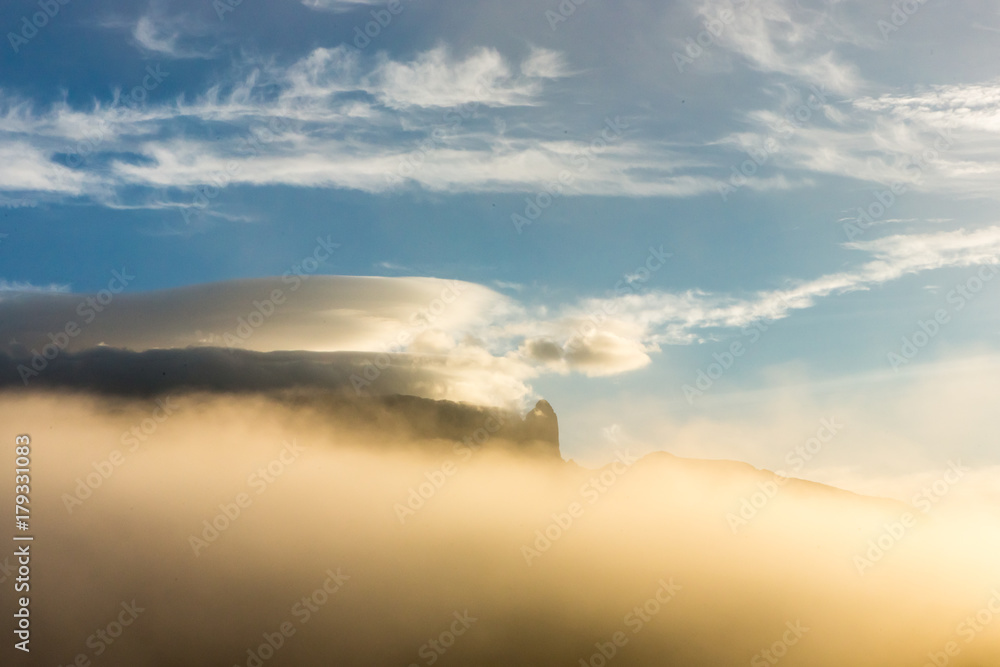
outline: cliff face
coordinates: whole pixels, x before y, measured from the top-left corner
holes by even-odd
[[[396,395],[374,399],[369,407],[378,406],[386,411],[380,414],[357,415],[375,427],[382,428],[389,422],[419,438],[451,440],[477,446],[513,446],[521,450],[530,450],[547,457],[560,458],[558,420],[552,406],[543,399],[523,418],[515,412],[447,401],[434,400],[411,396]],[[362,407],[355,403],[354,408]]]
[[[512,447],[519,451],[533,453],[546,458],[561,460],[557,417],[550,404],[542,399],[523,419],[517,412],[443,400],[436,400],[407,395],[396,395],[365,398],[340,394],[298,390],[294,392],[271,394],[271,398],[287,404],[310,408],[330,419],[332,424],[383,436],[372,441],[384,440],[388,433],[424,441],[427,446],[433,446],[434,441],[460,442],[474,448]]]
[[[176,397],[197,393],[246,397],[254,394],[288,405],[310,408],[329,418],[333,426],[340,425],[378,435],[372,442],[385,441],[387,435],[410,436],[431,442],[437,440],[464,442],[472,446],[503,446],[534,451],[547,457],[560,458],[557,418],[551,404],[541,399],[525,418],[516,412],[410,395],[390,378],[379,379],[384,395],[359,395],[350,378],[355,368],[349,354],[285,352],[267,353],[212,348],[167,349],[141,352],[101,347],[77,353],[63,353],[49,363],[44,372],[31,379],[31,390],[88,392],[105,397],[108,401],[150,400],[166,396]],[[13,387],[24,389],[17,365],[32,363],[27,359],[16,359],[0,352],[0,390]]]
[[[550,444],[559,452],[559,437],[558,420],[554,410],[547,400],[542,399],[538,401],[533,410],[528,413],[523,422],[524,431],[527,439]]]

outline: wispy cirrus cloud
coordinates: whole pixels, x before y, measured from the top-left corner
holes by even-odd
[[[53,162],[43,150],[25,141],[15,141],[8,143],[0,144],[0,190],[27,192],[58,193],[71,196],[80,195],[97,185],[97,179],[84,173],[76,172],[64,166]]]
[[[187,37],[202,37],[208,32],[205,28],[184,15],[172,17],[157,13],[140,16],[132,28],[131,33],[134,43],[147,54],[173,59],[209,58],[216,54],[215,48],[200,49],[192,45]]]
[[[576,140],[553,132],[542,134],[530,123],[498,123],[484,116],[513,109],[543,108],[545,83],[569,75],[561,54],[536,47],[518,64],[509,62],[493,49],[478,49],[462,59],[440,47],[403,63],[381,55],[368,59],[345,47],[318,49],[285,68],[265,63],[227,85],[215,85],[196,98],[138,107],[96,103],[86,112],[60,102],[42,113],[18,99],[6,98],[0,128],[7,138],[31,146],[37,165],[26,173],[64,170],[57,162],[59,153],[74,155],[73,149],[108,154],[108,167],[93,171],[87,166],[67,172],[67,178],[79,183],[73,194],[90,193],[98,202],[115,203],[114,192],[122,187],[193,188],[216,182],[223,173],[228,184],[347,188],[371,192],[414,186],[444,192],[536,190],[568,173],[573,180],[566,193],[688,196],[714,190],[718,182],[707,175],[680,173],[688,160],[665,141],[635,142],[622,133],[628,122],[607,118]],[[278,123],[283,129],[267,141],[266,151],[247,150],[253,133],[270,131]],[[192,123],[225,125],[209,140],[178,128]],[[781,177],[752,183],[753,188],[788,187]],[[45,184],[40,176],[19,186],[27,191]],[[119,157],[123,152],[134,156],[126,161]]]
[[[859,40],[857,26],[851,25],[842,27],[834,18],[837,2],[820,0],[821,11],[803,5],[800,0],[702,0],[697,11],[704,19],[715,21],[715,40],[724,49],[746,60],[753,69],[768,74],[780,74],[802,82],[825,86],[838,93],[851,94],[860,89],[864,82],[855,65],[846,57],[837,52],[843,43],[858,45],[866,44],[866,40]]]
[[[361,7],[379,4],[384,4],[383,0],[301,0],[302,4],[311,9],[323,11],[328,11],[340,13],[352,10]]]
[[[969,231],[959,230],[927,234],[890,236],[869,241],[844,244],[847,248],[865,253],[871,258],[852,269],[792,283],[785,287],[741,296],[695,290],[681,292],[655,291],[591,298],[559,308],[554,317],[510,323],[507,334],[522,336],[521,354],[557,372],[580,371],[590,375],[615,374],[646,366],[663,345],[686,345],[704,342],[754,323],[778,320],[813,306],[821,299],[874,288],[903,277],[950,267],[963,267],[1000,263],[1000,226]]]
[[[994,198],[1000,143],[996,83],[900,88],[874,96],[856,96],[869,89],[845,56],[843,47],[866,48],[837,17],[835,2],[820,13],[783,0],[762,3],[724,3],[734,14],[712,48],[742,58],[769,77],[766,106],[738,110],[746,129],[702,130],[694,141],[652,131],[635,118],[628,130],[607,139],[602,116],[569,131],[556,89],[587,74],[575,70],[566,52],[530,46],[518,59],[490,47],[476,47],[460,54],[442,45],[404,58],[338,46],[316,48],[287,64],[250,57],[228,77],[205,86],[200,93],[134,105],[97,100],[86,109],[63,100],[44,107],[0,91],[0,150],[17,158],[1,188],[32,197],[82,197],[109,207],[190,208],[198,190],[225,185],[351,189],[371,193],[416,189],[447,193],[559,191],[569,196],[693,197],[716,192],[729,183],[733,167],[746,161],[748,152],[771,140],[777,147],[761,170],[739,186],[759,193],[815,186],[817,176],[833,176],[880,184],[904,182],[913,190],[944,191]],[[149,12],[128,24],[136,42],[149,53],[169,58],[196,57],[186,38],[202,29],[191,20]],[[811,84],[828,96],[807,121],[788,133],[787,117],[809,100]],[[943,131],[958,137],[934,161],[913,169],[913,158],[933,148]],[[247,147],[261,130],[275,134],[262,150]],[[700,5],[700,16],[716,16],[725,7],[715,2]],[[173,191],[169,201],[135,193],[142,190]],[[212,209],[212,215],[240,217],[241,213]],[[74,163],[81,153],[91,156],[84,164]],[[567,173],[573,184],[559,185]]]
[[[908,190],[932,193],[953,193],[994,199],[996,195],[995,180],[1000,171],[1000,161],[996,156],[1000,146],[1000,116],[996,103],[1000,96],[1000,83],[994,82],[924,87],[884,93],[876,97],[832,100],[812,116],[814,120],[787,132],[786,111],[796,98],[773,109],[759,109],[745,114],[750,131],[732,133],[721,141],[745,150],[749,147],[757,149],[769,141],[778,146],[769,158],[771,164],[785,173],[828,175],[884,185],[903,184]]]
[[[449,108],[474,103],[490,106],[518,106],[535,104],[541,92],[543,80],[566,76],[566,68],[557,52],[536,49],[521,63],[520,72],[514,72],[504,58],[494,49],[482,49],[457,62],[442,46],[419,55],[413,62],[403,63],[381,57],[373,72],[364,79],[366,89],[389,108],[416,106],[428,108]]]
[[[0,292],[23,294],[37,294],[66,293],[70,291],[70,286],[65,284],[35,285],[27,282],[19,281],[11,281],[0,279]],[[1,302],[3,297],[0,297]]]

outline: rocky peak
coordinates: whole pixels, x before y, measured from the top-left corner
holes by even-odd
[[[555,412],[549,402],[543,399],[538,401],[535,406],[525,417],[524,424],[527,438],[548,443],[554,446],[556,453],[559,449],[559,437],[558,420]]]

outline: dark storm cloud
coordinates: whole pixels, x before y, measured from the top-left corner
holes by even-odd
[[[350,375],[363,373],[368,355],[356,353],[276,352],[266,353],[210,347],[158,350],[139,352],[107,347],[99,347],[74,353],[63,353],[50,360],[0,354],[0,387],[29,387],[78,389],[104,394],[128,396],[153,396],[181,391],[232,392],[263,392],[283,389],[306,388],[349,391],[354,394]],[[393,367],[386,370],[377,386],[387,393],[406,393],[407,383],[415,381],[406,368]]]
[[[429,380],[426,366],[406,357],[388,358],[391,364],[380,368],[361,353],[271,352],[267,353],[211,348],[198,348],[136,352],[108,347],[58,355],[37,372],[32,369],[30,359],[12,357],[0,352],[0,389],[24,390],[24,376],[32,390],[62,390],[114,399],[173,397],[189,394],[264,395],[290,406],[320,408],[329,418],[362,429],[415,437],[461,440],[485,428],[488,434],[525,445],[540,442],[548,455],[558,456],[558,430],[555,413],[547,402],[543,401],[523,420],[517,412],[420,397]]]

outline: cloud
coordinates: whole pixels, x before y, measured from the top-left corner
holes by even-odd
[[[783,648],[790,663],[824,667],[916,664],[952,639],[952,627],[993,600],[997,523],[957,512],[925,517],[908,529],[895,528],[907,506],[791,479],[735,534],[731,526],[744,501],[775,485],[775,476],[745,464],[687,460],[660,453],[640,459],[623,448],[616,464],[592,471],[568,462],[530,457],[488,435],[488,416],[462,433],[457,422],[407,437],[398,410],[331,411],[321,395],[288,402],[257,396],[189,396],[163,402],[35,393],[3,396],[0,412],[4,440],[31,431],[32,509],[34,543],[54,548],[31,550],[31,566],[46,575],[33,580],[31,618],[52,640],[30,645],[38,662],[57,665],[68,652],[103,647],[113,664],[258,664],[263,653],[271,665],[424,663],[435,654],[454,664],[567,665],[609,652],[619,636],[614,665],[658,665],[664,656],[690,667],[740,664],[772,644]],[[1000,632],[986,624],[961,654],[975,664],[994,664],[1000,651]],[[120,614],[124,602],[143,612],[108,643],[102,630]],[[880,538],[885,547],[859,575],[856,563]],[[779,642],[791,626],[806,634],[791,647]],[[719,634],[720,619],[734,619],[734,631]],[[58,604],[48,602],[47,590],[59,591]],[[885,618],[908,618],[908,623],[884,624]],[[13,484],[0,499],[14,502]]]
[[[323,11],[329,11],[339,13],[353,10],[359,7],[371,6],[381,4],[385,4],[385,0],[301,0],[303,5],[311,9]]]
[[[559,184],[560,175],[570,174],[574,183],[561,186],[566,196],[694,197],[719,191],[749,151],[772,139],[779,148],[743,187],[764,193],[815,186],[817,174],[885,184],[901,182],[913,190],[995,197],[994,180],[999,172],[995,81],[893,86],[876,95],[852,63],[864,62],[857,53],[878,47],[860,36],[857,17],[848,3],[771,0],[761,3],[702,2],[696,9],[702,21],[729,9],[734,16],[707,51],[734,55],[762,73],[759,96],[731,98],[728,110],[748,126],[740,131],[701,120],[664,134],[651,118],[636,114],[629,129],[594,152],[604,129],[602,116],[585,123],[566,105],[562,90],[583,84],[580,52],[529,46],[516,55],[486,44],[454,49],[444,44],[405,56],[360,51],[347,45],[314,47],[290,62],[261,57],[242,57],[238,66],[209,76],[198,94],[134,105],[96,100],[87,107],[59,100],[42,109],[7,92],[0,94],[0,149],[30,156],[30,163],[4,180],[7,190],[52,201],[77,196],[107,207],[140,206],[137,190],[166,188],[178,190],[173,201],[150,203],[150,208],[194,209],[198,189],[232,186],[340,188],[372,193],[397,192],[417,188],[440,193],[533,192]],[[209,29],[188,18],[166,16],[150,11],[126,26],[146,53],[174,57],[204,56],[186,44]],[[792,132],[777,131],[812,95],[812,85],[830,97]],[[934,148],[941,132],[953,132],[956,140],[929,161],[921,158]],[[312,3],[313,8],[363,8],[370,3]],[[205,214],[211,218],[233,203],[226,195]],[[275,136],[265,143],[255,140],[264,128]],[[212,127],[211,138],[191,129]]]
[[[521,71],[527,78],[546,78],[553,79],[565,77],[568,73],[568,67],[563,54],[555,50],[533,47],[529,57],[522,62]]]
[[[347,407],[370,397],[404,395],[486,406],[525,407],[530,390],[522,381],[533,373],[515,360],[493,358],[485,350],[454,348],[436,354],[416,349],[413,353],[375,354],[371,351],[335,352],[276,351],[267,353],[203,346],[174,349],[153,349],[140,352],[104,346],[73,352],[63,352],[48,359],[43,367],[24,353],[24,346],[17,343],[8,346],[20,352],[14,357],[0,351],[0,389],[64,389],[108,395],[153,397],[198,392],[233,394],[328,395]]]
[[[67,195],[80,195],[97,182],[94,177],[74,171],[53,161],[51,153],[47,154],[41,149],[23,141],[0,144],[0,190],[20,192],[60,193]]]
[[[767,141],[775,145],[768,162],[788,173],[804,171],[881,184],[905,186],[906,191],[968,195],[993,199],[997,194],[992,184],[1000,170],[1000,162],[994,157],[1000,146],[1000,114],[996,111],[996,100],[1000,98],[1000,84],[991,82],[916,87],[908,90],[894,90],[875,97],[863,96],[838,102],[831,97],[819,106],[810,92],[801,93],[789,88],[774,108],[753,110],[745,115],[752,131],[732,133],[720,141],[744,151],[759,150]],[[807,121],[790,128],[787,117],[808,102],[813,106]]]
[[[545,94],[546,83],[569,74],[563,53],[534,47],[518,64],[493,49],[479,48],[460,58],[442,46],[419,54],[409,61],[394,60],[383,54],[370,57],[343,46],[316,49],[286,67],[264,61],[199,95],[167,102],[121,103],[121,95],[83,111],[60,101],[42,112],[17,97],[1,96],[0,143],[16,151],[26,146],[38,159],[34,171],[44,168],[64,174],[65,189],[108,207],[141,205],[142,198],[123,201],[123,192],[144,188],[184,190],[178,200],[151,202],[150,208],[191,208],[198,189],[243,185],[345,188],[378,193],[416,187],[439,192],[484,192],[537,191],[540,185],[574,195],[651,196],[688,197],[716,191],[723,182],[706,173],[707,161],[668,141],[630,136],[626,117],[596,119],[569,139],[564,131],[554,132]],[[756,190],[786,189],[803,183],[780,174],[751,180],[747,187]],[[10,180],[11,186],[28,193],[43,188],[53,180]],[[216,137],[209,141],[185,130],[191,124],[212,124]],[[515,114],[524,119],[508,123],[503,117],[485,118],[487,112]],[[70,171],[53,161],[62,152],[74,169]]]
[[[872,258],[852,269],[741,296],[693,290],[677,293],[655,290],[638,293],[626,291],[615,297],[593,297],[552,309],[552,314],[509,321],[504,328],[506,336],[521,338],[520,355],[552,372],[580,372],[589,376],[613,375],[645,367],[662,345],[689,345],[726,337],[753,323],[778,320],[815,305],[820,299],[873,288],[910,275],[952,267],[1000,265],[1000,226],[970,231],[962,230],[916,235],[896,235],[865,242],[845,244],[848,248],[866,253]]]
[[[382,54],[370,60],[345,47],[317,49],[284,69],[267,63],[226,85],[215,85],[191,101],[179,99],[169,104],[119,105],[117,99],[83,112],[60,102],[41,114],[21,100],[7,97],[0,129],[7,133],[11,153],[28,147],[41,167],[63,174],[73,193],[86,193],[102,204],[118,206],[121,189],[178,187],[192,191],[222,182],[227,185],[283,185],[352,188],[376,193],[413,185],[437,191],[505,191],[537,188],[539,183],[559,183],[561,173],[572,177],[570,192],[685,196],[713,190],[717,182],[707,177],[674,174],[682,162],[664,146],[641,149],[625,137],[620,126],[598,123],[577,140],[538,137],[534,131],[478,121],[485,109],[539,106],[544,82],[566,74],[562,59],[556,52],[535,48],[516,70],[494,49],[479,49],[460,59],[441,46],[402,63]],[[177,131],[177,123],[226,123],[220,137],[209,142]],[[11,179],[9,187],[29,191],[53,186],[50,179]],[[45,159],[61,150],[81,167],[70,171]],[[105,154],[111,159],[109,169],[92,169],[87,159]],[[123,152],[142,159],[121,160]]]
[[[36,294],[41,293],[61,293],[68,292],[70,288],[68,285],[63,285],[51,284],[47,286],[37,286],[27,282],[11,281],[0,279],[0,292]],[[0,238],[8,236],[4,234]],[[2,302],[2,297],[0,297],[0,302]]]
[[[598,376],[613,375],[638,369],[652,363],[644,344],[621,337],[606,331],[600,331],[590,335],[578,335],[568,341],[565,360],[574,368],[589,376]]]
[[[956,189],[992,196],[992,175],[999,167],[987,151],[953,144],[928,163],[912,164],[941,138],[939,132],[966,131],[983,147],[996,142],[995,85],[988,84],[944,86],[921,92],[901,92],[854,99],[847,114],[832,99],[810,112],[814,118],[789,133],[786,117],[812,98],[791,85],[777,85],[776,106],[744,113],[751,130],[723,135],[697,147],[648,136],[634,119],[606,119],[615,129],[607,139],[609,124],[597,123],[571,139],[553,127],[547,84],[572,75],[564,52],[534,47],[518,61],[490,48],[473,49],[460,56],[443,45],[402,60],[340,46],[315,49],[287,66],[264,60],[250,61],[226,80],[210,85],[202,94],[167,102],[121,103],[122,96],[81,109],[59,101],[43,111],[10,94],[1,97],[0,150],[18,162],[4,181],[8,191],[86,197],[104,206],[141,205],[141,197],[125,203],[123,192],[146,188],[180,188],[180,198],[150,206],[193,209],[197,189],[234,185],[345,188],[377,193],[416,187],[442,193],[533,191],[557,186],[568,196],[690,197],[718,191],[747,151],[770,139],[779,145],[768,164],[779,171],[750,177],[744,187],[760,192],[813,185],[810,174],[820,173],[886,183],[900,180],[915,188]],[[149,48],[169,49],[180,29],[147,15],[135,27]],[[747,9],[755,29],[788,19],[779,10],[771,19]],[[191,124],[212,124],[217,133],[211,141],[183,129]],[[722,147],[724,152],[704,151],[705,146]],[[568,173],[571,185],[559,182]]]
[[[212,26],[199,19],[197,13],[186,13],[170,14],[164,11],[162,3],[154,2],[137,18],[115,15],[102,16],[96,19],[96,24],[102,28],[127,32],[131,39],[131,43],[144,55],[168,60],[212,58],[219,53],[218,36],[212,34],[214,31]]]
[[[166,30],[164,26],[150,16],[144,16],[139,18],[133,30],[133,38],[140,47],[149,52],[176,58],[178,53],[176,45],[179,33]]]
[[[554,78],[562,76],[557,53],[535,51],[521,66],[523,78],[516,77],[503,57],[494,49],[481,49],[458,61],[442,46],[419,55],[414,61],[404,63],[381,57],[373,72],[366,78],[368,89],[388,108],[405,108],[410,106],[447,108],[470,104],[481,104],[487,106],[516,106],[530,104],[541,91],[539,79]]]
[[[578,372],[589,377],[600,377],[620,374],[642,368],[650,364],[651,360],[647,346],[640,341],[629,339],[608,331],[591,331],[585,334],[579,332],[573,335],[562,345],[543,339],[530,339],[526,341],[523,350],[525,357],[542,363],[549,368],[563,373],[570,372]]]
[[[681,457],[744,461],[761,469],[783,470],[793,476],[868,495],[886,497],[911,504],[920,492],[939,479],[952,463],[959,463],[969,471],[936,500],[933,508],[963,514],[975,510],[998,515],[996,482],[1000,457],[993,445],[992,408],[1000,398],[1000,358],[992,351],[944,347],[933,358],[893,371],[888,366],[855,372],[846,371],[830,376],[799,363],[769,365],[752,379],[728,376],[698,398],[695,411],[682,398],[676,403],[670,400],[693,375],[675,379],[667,394],[635,390],[597,397],[580,406],[572,422],[563,423],[566,456],[595,465],[610,460],[607,443],[597,437],[600,427],[614,420],[628,425],[628,444],[640,452],[664,450]],[[837,431],[831,439],[829,426],[819,442],[808,443],[826,423]],[[886,335],[887,346],[898,342]]]
[[[14,198],[10,197],[5,194],[0,193],[0,208],[30,208],[39,206],[39,202],[36,200],[21,198]]]
[[[225,369],[244,358],[278,370],[297,367],[294,357],[229,357],[223,350],[267,352],[300,351],[299,363],[311,381],[378,392],[390,387],[401,393],[494,405],[522,403],[532,394],[526,381],[538,374],[525,360],[490,348],[489,327],[514,315],[519,307],[505,296],[477,284],[422,278],[332,277],[288,272],[283,278],[236,281],[139,294],[52,294],[15,284],[0,292],[0,349],[22,361],[55,342],[62,354],[71,355],[105,347],[136,351],[207,349],[201,362]],[[186,365],[183,359],[162,358],[162,368]],[[352,373],[372,382],[350,382]],[[64,360],[63,371],[69,373],[75,365]],[[328,357],[309,357],[308,353],[340,354]],[[20,372],[7,377],[21,383]],[[119,272],[129,278],[128,267]]]
[[[707,19],[718,21],[723,12],[729,12],[733,18],[728,24],[722,23],[719,34],[716,38],[721,45],[746,59],[753,68],[766,73],[782,74],[804,82],[826,87],[838,93],[851,94],[864,84],[855,66],[843,60],[836,52],[837,43],[850,38],[833,30],[827,12],[817,13],[803,9],[800,3],[793,0],[760,0],[753,2],[737,2],[706,0],[701,3],[700,14]]]
[[[593,297],[569,304],[525,305],[479,284],[424,278],[304,276],[289,272],[282,278],[234,281],[142,294],[121,294],[102,304],[92,295],[20,293],[11,290],[0,298],[0,348],[19,355],[45,347],[71,323],[81,324],[81,331],[63,346],[72,353],[104,345],[140,351],[194,346],[223,347],[259,351],[297,350],[318,352],[411,353],[436,374],[420,395],[466,400],[470,396],[491,404],[490,393],[506,400],[525,400],[531,390],[525,382],[543,372],[578,372],[591,377],[615,375],[645,367],[661,346],[698,343],[757,322],[780,319],[830,296],[870,289],[907,276],[943,268],[1000,265],[1000,227],[916,235],[897,235],[844,245],[871,258],[854,268],[743,296],[703,291],[624,293],[616,297]],[[2,344],[7,338],[19,341],[17,347]]]
[[[497,313],[513,307],[506,297],[476,284],[425,278],[338,277],[303,274],[299,271],[280,278],[233,281],[138,294],[126,293],[102,297],[103,303],[89,303],[96,295],[74,294],[46,295],[10,295],[0,301],[0,338],[35,331],[34,337],[21,341],[30,347],[46,344],[46,331],[62,331],[70,320],[81,324],[81,332],[68,344],[68,351],[85,350],[101,344],[137,350],[176,348],[203,345],[251,350],[374,351],[394,347],[400,334],[409,333],[408,343],[422,330],[437,329],[447,332],[472,332]],[[126,266],[119,272],[127,279],[135,274]]]

